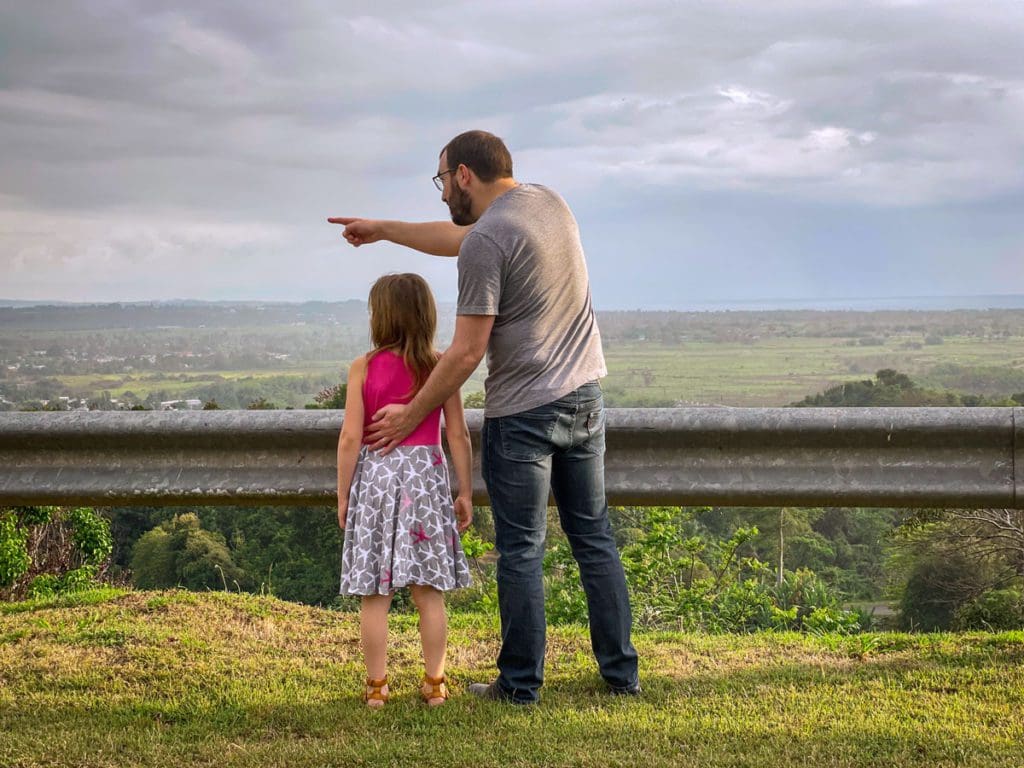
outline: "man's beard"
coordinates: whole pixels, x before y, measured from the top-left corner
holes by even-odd
[[[473,224],[477,221],[477,217],[474,217],[471,210],[472,204],[469,195],[457,185],[453,178],[449,195],[448,204],[453,223],[460,226],[467,226]]]

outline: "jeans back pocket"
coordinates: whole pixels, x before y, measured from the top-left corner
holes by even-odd
[[[557,413],[527,413],[496,418],[499,436],[501,454],[508,459],[520,461],[536,461],[549,456],[553,453],[552,436],[557,420]]]

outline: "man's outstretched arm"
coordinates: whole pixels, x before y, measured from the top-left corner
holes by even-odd
[[[345,225],[343,235],[350,244],[357,247],[361,245],[385,240],[432,255],[443,256],[457,256],[463,239],[472,226],[459,226],[449,221],[426,222],[418,223],[400,221],[378,220],[348,217],[332,217],[327,219],[328,223]]]

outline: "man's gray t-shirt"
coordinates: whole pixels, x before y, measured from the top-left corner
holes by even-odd
[[[487,352],[488,375],[485,384],[485,417],[500,417],[526,411],[562,397],[582,385],[607,374],[598,327],[592,306],[587,271],[577,223],[564,200],[557,193],[540,185],[520,184],[499,197],[490,205],[464,239],[458,256],[459,290],[457,315],[495,315]]]

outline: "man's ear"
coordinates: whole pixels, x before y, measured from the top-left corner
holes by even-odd
[[[455,174],[458,178],[460,186],[465,190],[470,182],[473,175],[469,168],[464,164],[460,164],[455,171]]]

